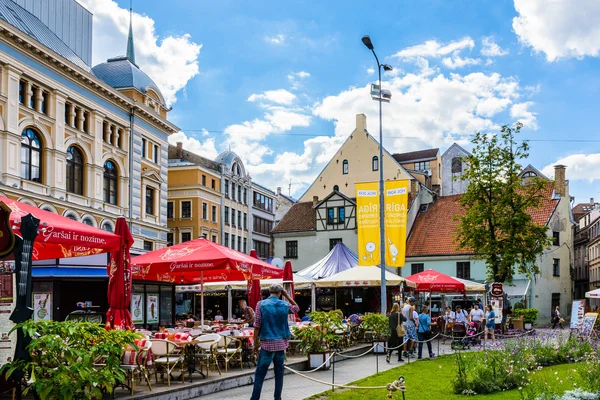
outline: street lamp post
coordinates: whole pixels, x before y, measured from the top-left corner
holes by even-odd
[[[380,229],[380,257],[381,279],[381,314],[386,313],[387,309],[387,292],[385,272],[386,272],[385,263],[385,250],[386,246],[385,235],[385,221],[384,198],[383,151],[382,120],[382,102],[388,102],[392,94],[386,93],[385,99],[382,87],[381,70],[388,71],[393,70],[390,65],[380,63],[376,54],[371,40],[369,36],[362,36],[362,43],[372,52],[376,60],[378,68],[378,77],[379,91],[378,96],[373,99],[379,102],[379,170],[380,174],[379,185],[379,199]]]

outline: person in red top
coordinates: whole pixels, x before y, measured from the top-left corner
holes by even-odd
[[[254,351],[260,351],[254,378],[254,385],[251,400],[259,400],[265,376],[272,361],[274,365],[275,385],[274,399],[280,400],[283,386],[284,365],[285,351],[288,346],[288,341],[291,335],[288,323],[288,314],[296,314],[299,310],[298,306],[280,284],[270,286],[270,298],[258,302],[255,313],[254,332]],[[280,300],[282,296],[286,301]]]

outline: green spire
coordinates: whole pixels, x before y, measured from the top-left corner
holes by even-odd
[[[127,50],[126,55],[128,59],[129,59],[131,63],[136,64],[135,59],[135,54],[133,38],[132,21],[132,7],[130,3],[130,23],[128,39],[127,46]]]

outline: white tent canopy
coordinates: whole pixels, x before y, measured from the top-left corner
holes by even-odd
[[[465,291],[468,292],[485,292],[485,284],[480,283],[472,281],[454,277],[451,277],[454,279],[464,284],[465,286]]]
[[[600,298],[600,289],[596,289],[585,293],[585,297],[588,298]]]
[[[319,287],[356,287],[379,286],[381,283],[381,269],[377,266],[365,266],[367,267],[358,266],[338,273],[326,278],[315,281],[315,285]],[[402,282],[406,282],[404,278],[391,272],[386,270],[385,274],[386,280],[386,286],[394,286],[398,285]],[[408,285],[412,286],[415,284],[406,281]]]
[[[204,284],[204,291],[222,291],[227,290],[228,285],[233,290],[247,290],[247,281],[232,281],[228,282],[213,282]],[[294,289],[309,289],[314,280],[307,278],[294,274]],[[201,292],[201,285],[197,284],[198,285],[186,285],[176,286],[176,292]],[[267,280],[261,280],[261,287],[266,288],[275,283],[282,284],[282,279],[269,279]]]

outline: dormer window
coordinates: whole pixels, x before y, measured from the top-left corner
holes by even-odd
[[[532,178],[537,177],[537,175],[536,173],[531,171],[526,171],[522,176],[522,178]]]

